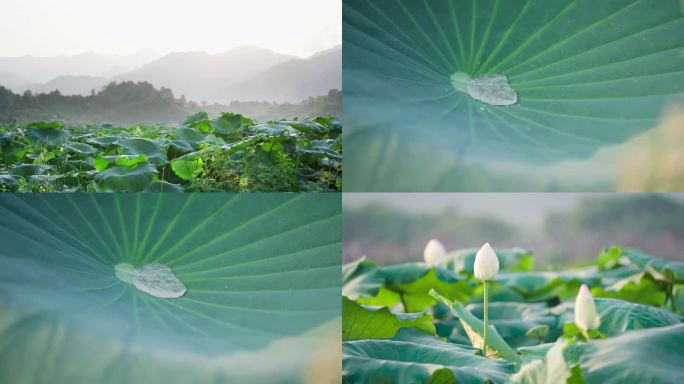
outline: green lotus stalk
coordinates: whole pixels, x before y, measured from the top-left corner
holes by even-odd
[[[484,320],[483,343],[483,356],[487,357],[486,356],[487,337],[488,329],[488,280],[483,281],[484,293]]]
[[[477,251],[474,263],[474,276],[483,282],[484,292],[484,317],[483,346],[483,356],[487,356],[486,349],[487,351],[488,316],[488,285],[489,280],[493,280],[499,269],[499,263],[498,258],[495,252],[487,242]]]

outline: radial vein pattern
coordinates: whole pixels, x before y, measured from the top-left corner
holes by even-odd
[[[343,60],[346,117],[349,123],[344,134],[356,145],[373,142],[367,136],[397,134],[404,148],[416,140],[433,145],[435,149],[476,156],[486,155],[523,161],[555,160],[588,155],[605,145],[620,142],[654,126],[666,105],[679,99],[684,91],[684,16],[678,0],[609,0],[598,2],[587,0],[513,1],[491,0],[383,1],[343,0],[343,17],[345,53]],[[489,106],[453,89],[448,78],[457,71],[473,77],[486,74],[504,74],[518,95],[518,102],[511,106]],[[348,174],[351,185],[356,183],[356,174]],[[347,156],[345,161],[354,162],[354,157]],[[396,158],[386,160],[391,164]]]
[[[300,334],[339,315],[340,215],[339,196],[331,194],[208,194],[201,195],[139,194],[12,195],[0,195],[0,263],[0,281],[3,297],[28,309],[82,321],[87,317],[92,328],[105,328],[135,345],[151,343],[207,353],[226,353],[265,346],[280,338]],[[113,267],[121,262],[137,266],[157,262],[169,266],[187,288],[187,293],[178,299],[163,299],[151,296],[116,278]]]

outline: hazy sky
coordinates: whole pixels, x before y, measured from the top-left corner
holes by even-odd
[[[148,49],[161,53],[176,51],[198,50],[216,53],[244,44],[254,45],[284,53],[306,56],[341,43],[341,0],[109,0],[0,0],[0,12],[2,19],[0,26],[0,56],[33,55],[37,56],[72,55],[87,51],[108,54],[128,54]]]

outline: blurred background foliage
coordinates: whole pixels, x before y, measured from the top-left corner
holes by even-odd
[[[410,261],[422,261],[423,248],[430,238],[439,239],[448,250],[479,246],[488,241],[498,247],[520,247],[534,250],[536,266],[548,268],[584,264],[594,259],[601,249],[612,244],[628,247],[635,247],[667,259],[684,260],[684,194],[570,194],[561,193],[543,196],[539,194],[453,194],[423,195],[422,199],[407,193],[402,198],[385,194],[347,194],[344,198],[344,262],[350,262],[364,256],[380,264],[392,264]]]

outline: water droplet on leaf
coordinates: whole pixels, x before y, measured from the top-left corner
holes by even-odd
[[[492,105],[511,105],[517,103],[517,93],[509,86],[506,75],[484,75],[475,78],[470,81],[467,88],[470,96],[485,103]]]
[[[472,98],[490,105],[505,106],[517,103],[517,93],[511,88],[505,75],[495,74],[482,75],[471,79],[466,73],[458,72],[451,75],[450,79],[453,87],[457,90],[469,94]]]
[[[120,263],[115,266],[115,275],[122,281],[133,284],[138,289],[153,296],[163,298],[177,298],[183,296],[187,290],[183,283],[178,278],[168,266],[157,263],[148,264],[135,268],[131,264],[125,263]]]
[[[170,268],[162,264],[156,263],[152,263],[136,268],[133,275],[132,283],[136,288],[153,296],[163,298],[178,298],[185,294],[186,288],[182,282],[177,278]]]

